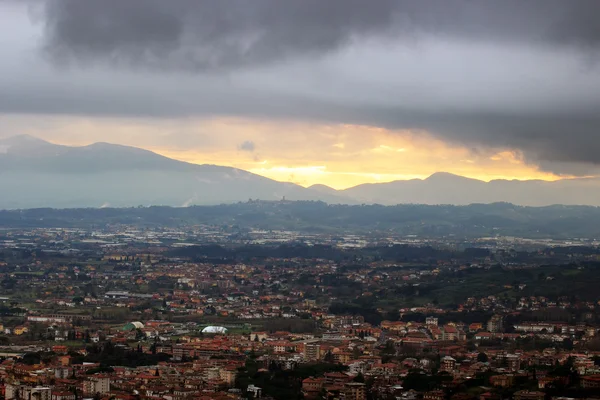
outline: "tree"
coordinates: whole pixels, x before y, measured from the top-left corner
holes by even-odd
[[[386,313],[385,318],[390,321],[396,321],[400,320],[401,316],[400,312],[396,309],[395,309]]]
[[[325,355],[323,360],[327,363],[334,363],[334,359],[333,355],[331,351],[328,351]]]
[[[478,362],[487,363],[489,359],[486,353],[482,352],[480,352],[477,356],[477,360]]]
[[[142,340],[146,338],[146,334],[139,328],[136,329],[136,333],[135,337],[137,341]]]
[[[413,389],[419,391],[425,391],[430,390],[435,387],[435,383],[433,379],[422,372],[412,371],[408,373],[403,382],[403,387],[408,390]]]
[[[573,350],[574,346],[573,345],[573,340],[569,338],[565,338],[563,341],[563,345],[564,349],[569,351]]]
[[[395,345],[393,341],[387,341],[384,348],[381,350],[382,362],[386,363],[390,361],[397,354],[397,350]]]
[[[71,389],[71,390],[75,397],[75,400],[78,400],[79,398],[78,390],[76,386],[73,386]]]

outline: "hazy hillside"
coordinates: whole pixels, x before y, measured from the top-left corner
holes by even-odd
[[[102,143],[81,147],[72,147],[56,145],[28,136],[19,136],[0,141],[0,185],[2,192],[0,199],[0,208],[65,207],[85,207],[155,205],[181,206],[195,204],[215,204],[245,201],[249,199],[278,200],[284,197],[291,200],[322,200],[330,202],[340,202],[335,195],[328,195],[307,189],[295,184],[279,182],[234,168],[210,165],[197,165],[170,159],[148,151],[136,148]]]
[[[552,182],[536,180],[523,181],[513,180],[495,180],[488,182],[463,177],[447,173],[437,173],[424,180],[419,179],[373,184],[364,184],[341,191],[345,195],[360,202],[390,205],[406,203],[421,204],[450,204],[463,205],[479,203],[507,202],[520,205],[533,206],[544,206],[556,204],[575,205],[600,205],[600,180],[588,178],[563,180]]]
[[[136,206],[165,205],[173,206],[206,205],[246,201],[250,199],[273,200],[319,200],[334,204],[447,204],[464,205],[478,203],[506,202],[520,205],[543,206],[555,204],[576,205],[600,205],[600,179],[575,179],[552,182],[534,180],[530,181],[497,180],[486,182],[446,173],[437,173],[424,180],[419,179],[373,184],[365,184],[339,191],[324,185],[314,185],[307,189],[292,183],[279,182],[235,168],[211,165],[197,165],[174,160],[143,149],[104,143],[98,143],[81,147],[72,147],[52,144],[30,136],[22,135],[0,141],[0,208]]]

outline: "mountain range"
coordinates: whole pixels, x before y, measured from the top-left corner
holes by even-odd
[[[336,190],[324,185],[314,185],[308,188],[293,183],[276,181],[242,170],[226,166],[192,164],[168,158],[140,148],[104,143],[75,147],[53,144],[28,135],[21,135],[0,140],[0,209],[48,207],[60,208],[79,207],[114,207],[160,205],[180,206],[231,203],[252,199],[269,200],[318,200],[334,204],[377,204],[390,205],[403,203],[464,205],[474,203],[508,202],[519,205],[542,206],[553,204],[600,206],[600,180],[595,178],[566,179],[552,182],[537,180],[495,180],[487,182],[442,172],[434,174],[425,179],[403,180],[386,183],[363,184],[344,190]]]

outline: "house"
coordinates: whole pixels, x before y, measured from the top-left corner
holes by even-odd
[[[28,327],[24,326],[21,325],[14,328],[13,333],[14,335],[18,335],[19,336],[23,334],[28,332],[29,331]]]
[[[480,332],[476,334],[475,333],[474,339],[477,340],[490,340],[495,336],[491,333],[489,332]]]
[[[443,329],[443,333],[442,337],[444,339],[442,340],[453,341],[458,339],[458,331],[455,326],[445,325]]]
[[[67,354],[68,352],[68,347],[63,345],[54,345],[56,346],[52,346],[52,350],[54,353],[61,354]]]
[[[257,342],[261,342],[267,339],[268,337],[268,333],[266,332],[254,332],[250,334],[250,340],[256,341]]]
[[[442,358],[441,363],[441,370],[449,372],[454,370],[456,366],[456,359],[453,358],[449,356],[446,356]]]
[[[545,398],[545,392],[535,391],[522,390],[514,393],[513,398],[515,400],[544,400]]]
[[[501,400],[501,396],[499,394],[495,393],[488,392],[484,392],[479,396],[479,400]]]
[[[325,373],[325,384],[329,386],[332,385],[339,385],[344,384],[348,382],[352,379],[351,377],[343,373],[339,372],[327,372],[329,373]]]
[[[443,391],[439,390],[434,390],[436,391],[431,391],[424,393],[423,398],[423,400],[444,400],[445,398],[445,394]]]
[[[320,393],[324,386],[325,380],[324,378],[316,378],[310,377],[302,380],[302,391],[305,397],[317,397]]]
[[[585,389],[594,388],[600,388],[600,375],[587,375],[589,376],[584,376],[580,377],[581,387]]]
[[[64,355],[57,358],[60,365],[65,366],[67,366],[71,365],[71,361],[72,357],[68,355]]]
[[[263,389],[252,384],[247,387],[247,392],[252,392],[253,394],[253,398],[256,399],[261,397],[262,390]]]
[[[511,387],[514,381],[514,375],[510,374],[507,375],[497,375],[490,377],[490,383],[492,386],[501,387]]]
[[[76,400],[76,398],[75,393],[70,391],[64,390],[53,390],[51,393],[51,400]]]

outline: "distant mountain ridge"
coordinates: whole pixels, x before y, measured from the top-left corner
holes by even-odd
[[[567,179],[556,181],[530,180],[523,181],[517,180],[494,180],[487,182],[443,172],[436,173],[425,179],[402,180],[385,183],[364,184],[340,191],[345,195],[360,202],[390,205],[409,203],[416,204],[444,204],[465,205],[477,203],[487,204],[497,202],[504,202],[526,206],[544,206],[557,204],[570,205],[585,205],[600,206],[600,179],[592,178]]]
[[[57,145],[26,135],[0,140],[0,186],[3,192],[0,198],[0,208],[23,208],[50,207],[54,208],[153,205],[185,206],[195,204],[217,204],[244,201],[249,199],[278,200],[285,198],[291,200],[321,200],[329,202],[343,202],[337,195],[327,196],[295,184],[275,181],[237,168],[212,165],[198,165],[171,159],[149,151],[133,147],[102,143],[79,147]]]
[[[537,180],[522,181],[514,180],[495,180],[487,182],[443,172],[436,173],[425,179],[402,180],[384,183],[362,184],[342,191],[320,184],[305,188],[293,183],[280,182],[236,168],[206,164],[200,165],[175,160],[140,148],[104,143],[75,147],[53,144],[28,135],[22,135],[0,140],[0,208],[10,209],[19,208],[51,207],[55,208],[154,205],[178,206],[224,204],[254,199],[267,200],[318,200],[333,204],[448,204],[461,205],[502,202],[528,206],[543,206],[555,204],[600,206],[600,178],[569,179],[552,182]]]

